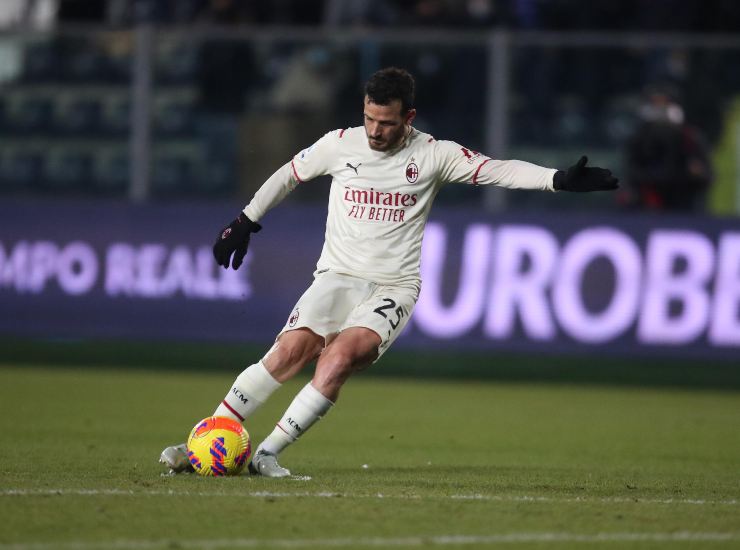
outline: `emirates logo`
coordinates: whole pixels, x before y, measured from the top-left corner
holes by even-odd
[[[406,178],[409,183],[414,183],[417,181],[419,174],[419,169],[415,163],[412,162],[407,165],[406,170]]]

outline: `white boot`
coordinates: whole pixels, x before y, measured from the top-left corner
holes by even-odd
[[[276,478],[281,478],[290,476],[291,474],[289,470],[280,466],[277,461],[277,455],[258,449],[256,453],[253,455],[252,460],[249,465],[249,472],[256,475],[261,475],[265,477]]]
[[[186,443],[168,447],[163,450],[160,456],[159,462],[163,464],[169,468],[169,474],[176,474],[186,472],[193,472],[194,470],[188,459]]]

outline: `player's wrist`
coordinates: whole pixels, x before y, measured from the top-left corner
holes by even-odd
[[[564,188],[565,172],[562,170],[557,170],[553,175],[553,189],[557,191],[563,190]]]
[[[261,225],[257,223],[252,221],[244,212],[240,212],[240,213],[235,222],[240,226],[244,228],[248,233],[256,233],[263,229]]]

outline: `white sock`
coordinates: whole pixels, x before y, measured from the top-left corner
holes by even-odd
[[[242,422],[266,401],[275,390],[282,385],[268,372],[261,360],[260,361],[246,369],[237,377],[231,389],[216,410],[213,416],[224,416]]]
[[[257,448],[273,454],[278,454],[286,447],[295,441],[330,410],[334,403],[325,397],[309,383],[298,393],[271,434]]]

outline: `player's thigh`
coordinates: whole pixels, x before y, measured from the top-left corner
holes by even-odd
[[[377,353],[379,357],[386,351],[401,333],[407,324],[418,298],[418,290],[403,287],[383,285],[377,287],[373,293],[353,310],[342,328],[342,333],[353,327],[363,327],[376,333],[379,338]]]
[[[339,331],[349,315],[357,305],[372,292],[372,284],[357,278],[339,275],[331,272],[327,272],[316,276],[312,284],[299,299],[288,318],[279,336],[299,328],[306,328],[326,339],[330,339]]]

